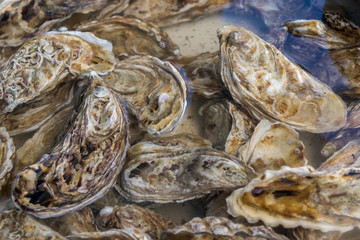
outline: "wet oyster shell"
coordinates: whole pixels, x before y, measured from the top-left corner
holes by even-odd
[[[221,10],[230,6],[231,0],[194,0],[190,1],[164,0],[159,1],[147,0],[135,0],[130,3],[128,8],[122,13],[125,15],[132,15],[139,18],[143,19],[145,21],[154,23],[161,27],[168,26],[183,22],[189,21],[197,17],[213,13]]]
[[[93,0],[71,1],[65,2],[62,0],[25,0],[21,1],[17,0],[5,0],[0,3],[0,17],[1,21],[0,32],[0,46],[18,46],[24,43],[29,38],[40,35],[48,30],[55,24],[71,16],[74,12],[87,13],[96,10],[105,4],[108,0]]]
[[[37,97],[42,96],[54,89],[62,82],[71,80],[77,77],[88,75],[91,71],[95,71],[100,74],[105,74],[113,69],[115,60],[112,51],[112,47],[110,43],[104,40],[97,38],[90,33],[74,32],[64,32],[60,33],[52,32],[31,40],[26,43],[9,59],[0,75],[0,108],[1,112],[12,112],[16,106],[29,102]]]
[[[300,141],[298,133],[291,127],[283,123],[278,122],[272,123],[267,120],[262,120],[257,125],[253,134],[250,139],[246,144],[247,145],[242,152],[242,158],[245,164],[252,167],[258,174],[262,174],[267,170],[279,170],[282,166],[297,167],[307,165],[307,161],[304,154],[304,144]]]
[[[10,175],[10,173],[13,168],[15,153],[15,147],[13,141],[4,127],[0,127],[0,154],[1,152],[0,161],[0,191],[2,187],[3,187]]]
[[[338,240],[341,236],[342,234],[339,232],[334,231],[325,233],[318,230],[307,229],[301,228],[303,227],[298,227],[292,231],[292,234],[296,240],[309,240],[313,239],[320,240]]]
[[[117,63],[114,71],[104,77],[105,83],[119,94],[125,101],[130,111],[134,114],[150,134],[162,134],[170,131],[176,126],[183,116],[187,106],[188,90],[187,84],[177,69],[170,63],[151,56],[134,56]]]
[[[249,227],[241,224],[235,223],[228,219],[223,217],[206,217],[202,219],[200,218],[194,218],[189,222],[181,226],[166,230],[162,234],[160,239],[165,240],[170,240],[185,239],[189,240],[204,239],[222,240],[229,239],[235,240],[250,239],[256,239],[261,240],[265,239],[278,240],[285,240],[289,238],[276,233],[271,228],[263,226],[255,226]]]
[[[307,167],[293,168],[285,167],[277,171],[266,171],[263,176],[253,180],[246,186],[233,192],[227,199],[228,212],[233,216],[244,216],[249,222],[253,223],[261,220],[267,225],[274,227],[280,224],[287,228],[301,227],[319,230],[324,232],[333,231],[345,232],[360,226],[359,197],[358,191],[360,170],[356,168],[348,168],[330,173],[317,172],[309,166]]]
[[[98,19],[103,19],[110,16],[121,13],[123,11],[129,6],[129,1],[131,0],[108,0],[106,4],[107,5],[102,8],[97,8],[101,10],[95,14],[95,18]]]
[[[43,218],[59,216],[81,208],[93,202],[102,196],[115,182],[118,174],[122,167],[128,145],[128,127],[125,107],[118,96],[105,86],[101,79],[94,77],[93,82],[86,94],[77,114],[72,121],[72,124],[61,142],[48,154],[43,155],[39,162],[24,169],[16,178],[12,194],[12,198],[16,206],[35,216]]]
[[[162,203],[175,201],[179,202],[204,196],[212,191],[218,190],[231,189],[246,185],[254,176],[253,171],[235,160],[229,155],[224,152],[217,151],[207,146],[187,147],[180,143],[184,139],[184,135],[180,135],[181,141],[177,142],[178,135],[164,138],[159,142],[160,137],[147,141],[140,142],[129,149],[127,156],[127,161],[120,175],[118,182],[118,186],[120,193],[128,199],[135,202],[150,201]],[[185,143],[188,145],[196,145],[196,143]],[[193,137],[194,140],[202,138],[199,137]]]
[[[221,56],[220,55],[222,79],[236,102],[240,103],[243,107],[250,111],[253,116],[258,119],[278,120],[286,123],[298,129],[316,133],[335,131],[341,128],[345,125],[346,117],[346,108],[344,102],[326,86],[324,85],[304,70],[290,61],[275,48],[261,39],[251,32],[240,27],[230,26],[226,26],[218,29],[218,36],[220,40]]]
[[[66,238],[62,236],[58,233],[54,231],[50,228],[42,224],[24,212],[19,212],[13,209],[11,210],[5,210],[0,213],[0,238],[4,240],[22,239],[37,240],[49,239],[50,240],[66,240]]]
[[[179,53],[179,47],[171,40],[167,34],[156,26],[134,17],[123,17],[118,16],[97,21],[83,22],[77,29],[78,31],[87,32],[91,32],[96,35],[96,36],[109,41],[113,44],[113,51],[115,56],[140,55],[149,55],[163,59],[177,56]]]

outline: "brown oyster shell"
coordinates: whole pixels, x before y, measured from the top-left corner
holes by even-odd
[[[140,55],[149,55],[163,59],[177,56],[179,53],[179,47],[171,40],[167,34],[156,26],[134,17],[125,17],[115,16],[117,17],[107,18],[102,20],[86,22],[82,22],[80,26],[77,29],[78,31],[91,32],[96,35],[96,36],[109,41],[113,43],[113,51],[115,56]]]
[[[163,232],[160,239],[165,240],[173,240],[184,239],[191,240],[202,239],[225,240],[225,239],[232,240],[239,240],[252,239],[263,240],[267,239],[276,240],[287,240],[288,238],[274,232],[271,228],[263,226],[253,226],[251,227],[236,223],[235,223],[228,219],[223,217],[206,217],[202,219],[200,218],[194,218],[190,221],[184,225],[169,229]]]
[[[175,201],[179,202],[204,196],[212,191],[218,190],[231,189],[246,185],[254,176],[253,171],[235,160],[229,155],[224,152],[217,151],[207,146],[195,146],[204,141],[199,137],[191,137],[195,143],[190,143],[190,138],[188,143],[182,144],[184,135],[161,138],[159,137],[152,140],[140,142],[129,149],[127,156],[127,161],[121,173],[118,182],[119,192],[128,199],[135,202],[150,201],[162,203]],[[179,136],[180,141],[176,141]]]
[[[65,3],[63,0],[25,0],[21,1],[17,0],[5,0],[0,3],[0,18],[2,19],[0,29],[0,46],[18,46],[24,43],[29,38],[40,35],[48,30],[55,24],[71,16],[74,12],[85,13],[97,10],[98,8],[103,6],[108,0],[95,0],[69,1]]]
[[[267,170],[279,170],[282,166],[297,167],[307,165],[307,161],[305,157],[304,150],[305,148],[303,142],[299,140],[299,135],[291,126],[278,122],[272,123],[267,120],[262,120],[257,125],[253,134],[250,139],[246,144],[246,146],[242,152],[242,159],[244,163],[253,168],[255,172],[261,175]]]
[[[240,103],[243,107],[250,111],[253,116],[259,120],[263,119],[276,120],[284,122],[298,129],[316,133],[334,131],[344,127],[346,120],[346,108],[344,103],[339,96],[333,93],[331,89],[324,85],[304,70],[290,61],[273,46],[267,43],[251,32],[240,27],[230,26],[226,26],[218,29],[218,36],[220,40],[221,56],[221,71],[222,79],[236,102]]]
[[[318,230],[307,229],[300,227],[299,227],[292,230],[292,234],[296,240],[309,240],[313,239],[320,240],[336,240],[340,239],[341,235],[343,235],[339,232],[335,231],[325,233]]]
[[[5,210],[0,213],[0,238],[4,240],[26,239],[33,240],[41,240],[45,239],[54,240],[66,240],[66,238],[61,235],[45,225],[42,224],[24,212],[19,212],[14,209],[9,210]]]
[[[0,191],[3,186],[4,186],[8,179],[13,168],[14,163],[15,151],[15,147],[12,139],[4,127],[0,127],[0,154],[1,152],[0,159]]]
[[[110,43],[104,40],[97,38],[90,33],[74,32],[64,32],[60,33],[52,32],[31,40],[26,43],[9,59],[0,75],[0,81],[1,85],[0,92],[0,108],[1,112],[12,112],[16,106],[26,103],[49,92],[55,88],[62,82],[87,75],[92,71],[94,71],[100,74],[105,74],[113,69],[115,60],[112,51],[112,47]]]
[[[130,0],[108,0],[106,4],[107,5],[102,8],[97,8],[100,9],[95,15],[95,19],[103,19],[110,16],[117,14],[119,14],[126,9],[129,5]]]
[[[134,56],[118,62],[114,70],[103,78],[105,83],[119,94],[125,101],[130,111],[134,114],[150,134],[162,134],[170,131],[176,126],[183,116],[186,110],[188,94],[188,88],[186,83],[177,69],[170,63],[151,56]]]
[[[285,167],[277,171],[266,171],[263,176],[253,180],[246,186],[233,192],[227,199],[228,212],[235,217],[240,215],[245,217],[249,222],[253,223],[261,220],[267,225],[274,227],[280,224],[287,228],[301,227],[319,230],[324,232],[333,231],[345,232],[360,226],[359,197],[359,178],[360,170],[356,168],[348,168],[330,173],[317,172],[309,166],[307,167],[293,168]]]
[[[94,78],[91,86],[88,90],[77,114],[72,121],[72,125],[68,130],[62,141],[48,154],[43,155],[39,162],[28,167],[19,173],[15,181],[12,198],[16,206],[35,216],[43,218],[59,216],[81,208],[93,202],[102,196],[115,182],[118,174],[122,167],[128,145],[128,127],[125,107],[118,96],[105,86],[101,79]]]
[[[176,0],[162,0],[158,1],[148,0],[135,0],[130,3],[128,8],[122,13],[125,15],[132,15],[139,18],[143,19],[144,21],[151,22],[158,25],[159,27],[163,27],[172,25],[183,22],[189,21],[197,17],[216,12],[221,10],[230,6],[231,1],[227,0],[202,0],[182,1],[180,2]]]

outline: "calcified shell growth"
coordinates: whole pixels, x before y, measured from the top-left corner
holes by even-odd
[[[108,0],[93,0],[71,1],[67,1],[65,5],[64,0],[5,0],[0,3],[0,17],[1,21],[0,32],[0,46],[18,46],[24,43],[28,38],[39,35],[48,30],[55,24],[69,17],[76,12],[86,13],[97,10],[98,8],[103,6]]]
[[[128,145],[128,129],[125,108],[118,97],[98,80],[94,81],[92,85],[87,92],[82,104],[63,140],[48,154],[44,155],[39,162],[28,167],[19,173],[15,181],[12,197],[15,205],[29,213],[41,218],[59,216],[83,207],[91,203],[103,195],[114,183],[118,174],[122,167]]]
[[[114,71],[104,77],[106,84],[114,90],[125,100],[130,111],[134,114],[149,133],[156,134],[162,134],[171,131],[181,119],[186,109],[188,94],[188,88],[186,83],[177,69],[170,63],[151,56],[134,56],[117,63]]]
[[[218,29],[218,36],[220,40],[221,55],[220,59],[221,63],[221,71],[222,79],[235,101],[236,101],[249,110],[253,116],[260,120],[264,118],[271,120],[279,120],[291,125],[298,129],[317,133],[334,131],[339,129],[345,125],[346,117],[346,108],[341,98],[332,92],[331,89],[321,83],[307,72],[295,64],[290,61],[284,56],[273,46],[264,41],[251,32],[240,27],[230,26],[226,26]]]
[[[309,240],[313,239],[320,240],[338,240],[341,236],[342,235],[341,232],[334,231],[328,232],[325,233],[318,230],[307,229],[300,227],[290,230],[291,234],[293,235],[296,240]]]
[[[74,32],[67,32],[59,33],[53,32],[31,40],[27,42],[9,59],[0,75],[0,108],[1,112],[11,112],[17,106],[30,101],[51,91],[62,82],[71,80],[77,77],[81,77],[88,74],[92,71],[96,71],[100,74],[104,74],[113,69],[115,60],[110,42],[97,38],[90,33]]]
[[[335,231],[345,232],[360,226],[359,195],[359,182],[360,170],[356,168],[346,168],[335,172],[329,173],[318,172],[310,167],[293,168],[285,167],[277,171],[266,171],[263,176],[253,180],[246,186],[233,192],[227,199],[228,212],[233,216],[244,216],[249,222],[253,223],[261,220],[267,225],[275,227],[280,224],[287,228],[293,228],[299,226],[306,228],[316,229],[324,232]]]
[[[122,17],[119,16],[110,18],[97,21],[83,22],[77,29],[78,31],[91,32],[101,38],[112,42],[115,56],[132,55],[149,55],[163,59],[177,56],[179,53],[179,47],[170,39],[166,33],[154,25],[143,21],[134,17]]]
[[[0,127],[0,191],[2,187],[3,187],[10,175],[10,173],[13,168],[14,159],[15,155],[15,148],[13,142],[8,133],[4,127]]]
[[[210,147],[201,145],[203,141],[200,137],[192,136],[191,138],[187,137],[188,143],[182,144],[184,140],[185,135],[175,135],[175,136],[163,138],[160,142],[160,137],[153,140],[141,142],[131,147],[128,152],[127,157],[127,161],[121,174],[118,182],[121,194],[133,201],[139,202],[143,201],[164,202],[183,201],[201,197],[213,191],[227,189],[232,189],[246,185],[254,175],[253,171],[244,165],[239,163],[226,153],[215,150]]]
[[[176,240],[185,239],[190,240],[203,239],[222,240],[229,239],[239,240],[252,239],[263,240],[267,239],[276,240],[287,240],[288,238],[274,232],[271,228],[263,226],[246,226],[241,224],[235,223],[226,218],[222,217],[206,217],[202,219],[200,218],[194,218],[189,222],[183,225],[164,231],[161,236],[161,240]]]

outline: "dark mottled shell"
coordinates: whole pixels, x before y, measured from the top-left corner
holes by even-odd
[[[291,234],[293,235],[296,240],[309,240],[313,239],[320,240],[336,240],[340,239],[341,235],[342,235],[341,232],[334,231],[328,232],[325,233],[318,230],[309,229],[301,228],[303,227],[299,227],[292,230],[290,230]]]
[[[15,147],[13,141],[4,127],[0,127],[0,191],[3,186],[4,186],[8,179],[13,168],[14,164],[15,151]]]

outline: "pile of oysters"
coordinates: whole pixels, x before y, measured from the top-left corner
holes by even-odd
[[[300,240],[311,239],[339,239],[360,225],[360,120],[360,50],[360,28],[341,14],[324,8],[324,1],[286,0],[275,1],[215,0],[170,1],[134,0],[86,0],[82,1],[36,0],[3,0],[0,4],[0,212],[0,239],[119,239],[123,240],[236,239]],[[255,16],[267,30],[257,34],[241,26],[227,25],[213,33],[219,39],[219,51],[204,52],[199,56],[183,56],[177,44],[169,38],[165,28],[222,11],[230,11],[243,16]],[[164,217],[156,209],[171,202],[174,210],[187,202],[199,210],[199,216],[181,223],[171,220],[171,213]],[[305,131],[325,142],[318,150],[325,160],[317,167],[305,155],[305,146],[300,136]],[[199,135],[189,129],[183,122],[192,118],[194,108],[201,127]]]

